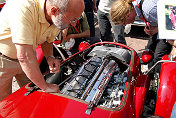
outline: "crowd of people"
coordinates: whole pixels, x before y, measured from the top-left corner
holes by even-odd
[[[0,84],[0,101],[12,93],[12,80],[14,76],[21,87],[31,81],[41,89],[46,92],[60,92],[59,87],[55,84],[50,84],[46,83],[38,65],[35,50],[38,45],[41,44],[42,49],[48,64],[51,73],[55,73],[59,71],[60,63],[53,55],[53,47],[52,43],[59,34],[61,34],[61,41],[63,45],[73,39],[75,43],[70,50],[73,54],[78,52],[78,46],[82,41],[86,41],[91,44],[101,41],[108,41],[121,43],[127,45],[125,40],[124,29],[126,25],[134,22],[136,16],[137,16],[145,21],[146,25],[144,29],[145,33],[152,36],[148,43],[147,49],[155,54],[151,65],[161,59],[162,56],[171,52],[173,41],[167,41],[166,39],[158,40],[157,5],[157,0],[83,0],[37,0],[11,0],[6,3],[0,14]],[[100,31],[100,39],[95,36],[94,13],[97,13],[97,17]],[[19,5],[14,5],[16,1]],[[155,70],[159,71],[159,67]]]

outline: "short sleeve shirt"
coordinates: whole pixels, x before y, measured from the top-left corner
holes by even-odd
[[[98,11],[99,9],[100,11],[105,13],[109,13],[109,12],[111,8],[111,7],[116,0],[100,0],[98,7]]]
[[[33,45],[34,52],[35,50],[38,45],[46,41],[50,43],[50,42],[54,41],[54,40],[57,35],[59,31],[54,25],[50,25],[47,21],[45,17],[44,8],[45,0],[7,0],[6,4],[0,13],[0,52],[12,58],[17,58],[16,56],[16,52],[15,43],[20,44],[24,44]]]

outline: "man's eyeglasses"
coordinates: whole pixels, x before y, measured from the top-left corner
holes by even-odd
[[[81,17],[77,18],[75,18],[72,20],[71,20],[67,17],[65,15],[63,12],[63,11],[60,10],[60,13],[64,16],[66,20],[70,22],[70,25],[73,25],[71,24],[78,22],[76,21],[80,20]]]

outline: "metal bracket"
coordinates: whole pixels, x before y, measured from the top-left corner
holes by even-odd
[[[37,86],[33,86],[35,87],[31,87],[29,90],[28,88],[27,92],[23,95],[27,96],[35,91],[36,91],[40,88]]]
[[[92,100],[87,107],[87,109],[85,113],[89,115],[90,115],[95,105]]]
[[[150,75],[149,74],[157,65],[161,63],[168,62],[176,63],[176,61],[168,60],[161,60],[157,62],[156,62],[150,69],[142,74],[146,75]]]

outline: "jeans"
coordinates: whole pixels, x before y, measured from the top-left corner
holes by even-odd
[[[93,8],[92,11],[86,11],[85,9],[85,12],[89,26],[90,30],[90,36],[93,37],[95,36],[95,30],[94,21],[94,17]]]
[[[95,32],[94,19],[94,13],[93,9],[94,11],[93,2],[92,0],[84,0],[85,6],[85,10],[84,11],[86,15],[88,23],[90,30],[90,36],[93,37],[95,36]]]
[[[104,41],[108,41],[121,43],[126,45],[126,42],[124,36],[124,26],[122,25],[114,25],[114,23],[110,20],[110,16],[109,13],[105,13],[99,10],[98,9],[97,14],[98,21],[100,32],[101,40]],[[111,30],[111,29],[112,27],[114,34],[114,38]],[[114,39],[115,37],[115,41]]]

